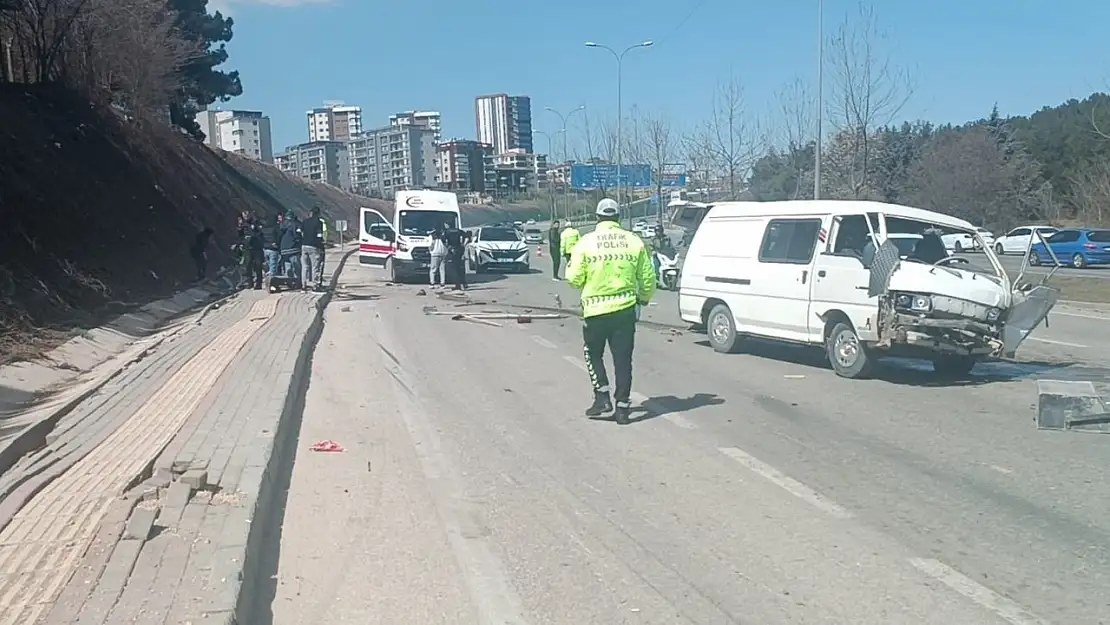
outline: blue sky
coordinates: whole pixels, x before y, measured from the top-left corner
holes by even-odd
[[[331,99],[362,106],[366,127],[386,125],[389,113],[414,109],[441,111],[445,137],[474,137],[474,96],[501,92],[532,97],[535,129],[558,131],[559,120],[542,107],[566,111],[584,104],[592,117],[616,117],[616,64],[610,54],[583,46],[587,39],[619,48],[650,38],[655,47],[631,52],[624,61],[624,105],[666,116],[675,126],[688,127],[707,117],[715,84],[733,74],[744,85],[751,114],[773,124],[776,92],[796,76],[811,82],[816,74],[816,0],[636,0],[567,0],[535,3],[486,0],[426,0],[413,4],[367,0],[220,0],[209,5],[227,10],[236,20],[228,67],[241,71],[245,94],[222,106],[265,111],[272,119],[275,151],[307,139],[304,111]],[[1110,20],[1110,2],[1090,0],[876,0],[872,4],[884,32],[891,62],[911,72],[915,89],[902,117],[956,123],[987,115],[996,100],[1003,114],[1021,114],[1110,87],[1110,41],[1103,29]],[[854,0],[825,0],[826,35],[858,8]],[[571,141],[580,141],[580,130],[571,128]],[[545,149],[545,140],[537,136],[537,149]]]

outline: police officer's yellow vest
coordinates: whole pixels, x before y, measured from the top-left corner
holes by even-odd
[[[561,254],[565,256],[570,255],[575,246],[581,237],[579,231],[573,227],[569,226],[562,231],[560,240]]]
[[[622,229],[617,223],[605,221],[599,223],[594,231],[581,237],[573,249],[566,273],[566,279],[574,287],[582,290],[581,301],[583,318],[618,312],[650,300],[656,288],[655,272],[650,256],[640,238],[634,234]]]

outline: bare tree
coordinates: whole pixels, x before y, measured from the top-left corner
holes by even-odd
[[[714,157],[713,159],[712,141],[705,124],[700,124],[691,131],[683,135],[681,139],[681,150],[689,169],[689,174],[691,178],[688,182],[688,186],[693,186],[696,191],[704,191],[709,196],[714,182],[713,177]]]
[[[3,12],[4,30],[10,32],[14,40],[14,47],[18,49],[24,81],[42,83],[56,80],[65,77],[67,68],[62,61],[65,55],[67,43],[72,38],[74,26],[86,13],[90,0],[23,0],[18,3],[10,3],[9,10]]]
[[[701,131],[701,139],[696,142],[708,149],[709,157],[716,174],[722,178],[726,186],[729,199],[737,199],[752,166],[760,153],[763,142],[759,136],[755,125],[748,117],[743,86],[734,76],[726,81],[719,84],[713,99],[711,116]]]
[[[1071,189],[1071,201],[1075,209],[1076,217],[1087,223],[1098,225],[1106,225],[1107,219],[1110,215],[1110,161],[1100,160],[1088,164],[1081,169],[1070,179]]]
[[[648,116],[644,121],[644,138],[646,161],[651,167],[657,195],[659,216],[661,223],[664,218],[663,183],[667,165],[674,161],[676,149],[676,138],[672,130],[671,124],[661,115]]]
[[[834,127],[849,140],[850,162],[848,186],[861,198],[869,186],[875,147],[873,143],[875,130],[892,122],[904,107],[913,91],[913,84],[906,72],[893,66],[889,58],[881,49],[886,35],[879,27],[873,8],[865,4],[860,4],[856,18],[848,15],[829,41],[829,52],[832,95],[827,104],[829,118]]]
[[[1019,146],[1015,151],[999,140],[996,132],[986,127],[944,131],[932,140],[911,171],[906,193],[910,204],[958,216],[974,223],[996,226],[1008,226],[1014,223],[1044,218],[1045,187],[1035,162]]]
[[[781,145],[788,164],[792,171],[795,184],[792,195],[793,199],[812,196],[807,191],[809,185],[804,184],[807,172],[812,170],[812,159],[816,136],[816,113],[818,108],[806,82],[799,77],[783,86],[777,94],[780,122],[778,141]]]

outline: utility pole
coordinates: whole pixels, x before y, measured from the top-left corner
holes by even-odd
[[[824,114],[823,101],[824,48],[823,19],[824,0],[818,0],[818,66],[817,70],[816,133],[814,170],[814,200],[820,199],[821,193],[821,179],[822,173],[821,169],[823,134],[823,118]]]
[[[570,207],[571,205],[569,197],[570,173],[570,163],[567,145],[567,121],[574,113],[585,110],[586,106],[582,105],[564,115],[553,108],[549,107],[545,107],[546,110],[555,114],[560,118],[562,126],[561,127],[563,147],[563,162],[567,167],[563,186],[564,202],[564,217],[570,219]]]
[[[617,161],[616,165],[617,203],[621,206],[622,198],[621,163],[623,156],[622,119],[622,66],[624,56],[633,49],[651,47],[654,41],[648,40],[637,44],[630,46],[620,53],[607,46],[593,42],[585,42],[586,47],[601,48],[611,53],[617,59]],[[631,207],[629,207],[629,217],[631,223]]]

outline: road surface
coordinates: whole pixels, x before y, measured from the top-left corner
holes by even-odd
[[[558,285],[544,275],[489,277],[470,291],[471,306],[460,306],[413,286],[384,286],[379,270],[355,265],[345,271],[316,351],[281,538],[273,623],[509,623],[518,624],[719,623],[1096,625],[1110,616],[1110,482],[1104,479],[1107,451],[1105,437],[1039,432],[1032,427],[1033,377],[1063,373],[1105,377],[1108,369],[1044,343],[1032,364],[988,364],[970,383],[947,387],[919,368],[897,365],[873,381],[837,379],[810,351],[753,345],[750,354],[717,355],[695,334],[641,326],[636,340],[635,423],[625,427],[581,416],[591,397],[582,363],[580,325],[576,320],[497,321],[497,327],[423,314],[425,305],[456,313],[552,299]],[[340,453],[310,453],[308,445],[327,438],[345,447]],[[1075,339],[1101,321],[1075,317]]]

